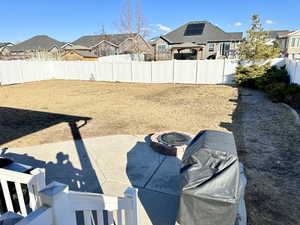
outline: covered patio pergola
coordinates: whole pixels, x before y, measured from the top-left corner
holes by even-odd
[[[203,53],[204,47],[205,46],[192,43],[181,43],[183,44],[178,44],[172,45],[171,51],[172,59],[195,59],[200,60],[198,59],[203,59]]]

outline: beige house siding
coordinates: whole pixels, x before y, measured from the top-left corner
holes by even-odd
[[[220,47],[222,43],[228,43],[230,46],[229,50],[236,50],[238,46],[239,42],[235,41],[236,42],[212,42],[201,46],[204,46],[203,50],[201,54],[201,59],[206,59],[211,56],[216,55],[220,56],[218,57],[220,58],[225,57],[220,55]],[[155,51],[155,59],[158,60],[168,60],[172,59],[172,53],[171,48],[172,50],[172,45],[168,45],[168,44],[164,39],[160,38],[159,37],[153,44]]]
[[[101,56],[115,55],[118,54],[118,47],[111,43],[107,41],[102,41],[97,45],[93,47],[92,46],[92,50],[96,55]]]
[[[288,35],[287,48],[287,53],[289,58],[294,59],[300,59],[300,30],[298,31],[293,32]]]
[[[133,38],[129,38],[120,43],[119,48],[119,52],[120,54],[125,53],[131,53],[144,54],[153,55],[154,53],[154,51],[152,47],[139,35],[137,35],[137,36]]]
[[[172,58],[171,52],[171,48],[166,41],[161,38],[158,38],[153,45],[154,49],[155,57],[155,59],[159,61],[160,60],[168,60]]]
[[[0,50],[0,55],[8,55],[10,52],[8,48],[9,47],[3,46],[5,47],[1,47]]]

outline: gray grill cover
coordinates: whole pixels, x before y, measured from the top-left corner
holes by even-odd
[[[200,132],[192,141],[187,148],[182,159],[181,176],[181,186],[182,190],[180,198],[180,203],[177,221],[182,225],[232,225],[235,223],[238,207],[240,193],[239,192],[239,180],[240,182],[239,164],[233,135],[227,133],[209,130]]]

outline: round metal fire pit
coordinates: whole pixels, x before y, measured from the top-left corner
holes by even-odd
[[[154,151],[158,152],[162,154],[172,156],[176,156],[181,159],[183,155],[185,149],[191,140],[193,136],[189,134],[183,132],[173,131],[166,131],[168,132],[163,132],[152,134],[150,137],[150,145]]]

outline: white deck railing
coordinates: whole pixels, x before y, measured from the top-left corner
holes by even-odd
[[[37,209],[40,205],[40,201],[37,197],[36,193],[45,187],[45,174],[44,169],[37,168],[33,170],[28,174],[13,171],[4,169],[0,169],[0,179],[2,190],[4,196],[5,202],[6,207],[8,211],[15,212],[20,214],[25,217],[29,212]],[[26,204],[24,193],[23,194],[24,189],[24,185],[26,185],[25,192],[27,192],[29,196],[29,205]],[[16,202],[20,206],[16,210]],[[14,189],[15,193],[11,193]],[[14,199],[12,199],[13,194],[14,194]]]
[[[111,224],[126,225],[138,225],[137,200],[137,190],[133,188],[128,188],[124,193],[124,197],[111,196],[100,194],[69,191],[68,186],[57,182],[53,182],[44,189],[39,192],[38,195],[41,200],[41,207],[31,213],[26,217],[17,223],[16,225],[40,225],[38,224],[51,225],[53,224],[58,225],[78,225],[80,218],[77,213],[81,213],[81,224],[88,225],[102,225],[106,224],[113,225]]]

